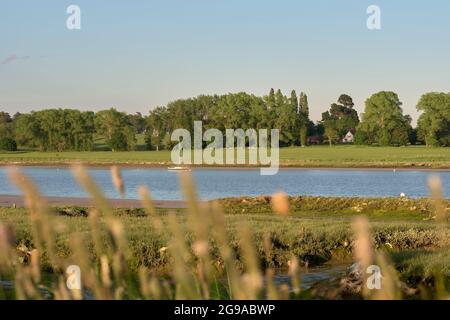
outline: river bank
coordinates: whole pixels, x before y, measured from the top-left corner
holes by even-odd
[[[94,163],[73,161],[75,162],[63,162],[59,163],[51,162],[48,163],[44,162],[0,162],[0,168],[17,167],[34,167],[54,169],[61,169],[59,168],[69,169],[76,165],[82,165],[87,168],[98,169],[108,169],[112,166],[118,166],[124,169],[150,169],[165,170],[174,165],[170,162],[164,163],[113,163]],[[328,171],[351,171],[360,170],[378,172],[406,172],[410,171],[427,172],[450,172],[450,166],[434,167],[432,166],[428,167],[425,165],[418,166],[407,164],[403,166],[369,166],[344,166],[340,167],[324,166],[307,166],[285,165],[281,164],[278,171],[289,171],[298,170],[305,171],[309,170]],[[235,171],[260,171],[261,167],[252,165],[242,166],[244,165],[224,165],[220,166],[214,165],[191,165],[187,168],[194,170]]]
[[[48,205],[53,206],[63,206],[86,207],[92,207],[94,204],[90,198],[61,197],[43,197]],[[142,202],[138,200],[128,199],[107,199],[108,203],[114,208],[122,208],[133,209],[142,208]],[[0,207],[25,207],[25,202],[22,196],[8,195],[0,195]],[[174,209],[178,209],[185,208],[186,206],[184,201],[170,200],[157,200],[153,202],[157,208]]]
[[[298,215],[305,211],[318,213],[321,212],[329,213],[334,212],[344,215],[359,214],[357,213],[372,215],[375,211],[379,214],[390,212],[397,214],[407,215],[411,217],[420,217],[424,218],[432,214],[432,207],[429,199],[389,198],[338,197],[295,196],[290,198],[293,214]],[[217,200],[224,208],[229,213],[271,213],[270,196],[260,196],[258,197],[244,197],[220,199]],[[95,206],[91,198],[61,197],[48,197],[42,197],[50,207],[74,207],[89,208]],[[143,209],[143,204],[141,200],[131,199],[105,199],[113,209]],[[26,205],[24,198],[19,195],[0,195],[0,207],[11,208],[24,208]],[[154,206],[159,209],[186,209],[186,201],[171,200],[153,200]],[[445,203],[450,207],[450,200],[446,200]]]
[[[450,169],[450,148],[429,148],[422,146],[396,147],[373,147],[349,145],[345,146],[340,145],[331,147],[325,146],[313,146],[305,148],[295,147],[280,148],[280,167],[287,168],[375,168]],[[92,165],[108,166],[113,165],[155,167],[166,167],[172,165],[171,152],[165,150],[161,151],[136,151],[118,152],[102,151],[80,152],[48,152],[28,151],[8,152],[0,153],[0,164],[9,165],[69,165],[75,163],[82,163],[86,165]],[[240,167],[239,165],[230,167]]]

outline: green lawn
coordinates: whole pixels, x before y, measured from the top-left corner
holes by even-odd
[[[450,168],[450,148],[429,148],[422,146],[398,147],[371,147],[349,146],[315,146],[306,148],[280,148],[280,161],[282,166],[303,167],[368,167],[381,168],[385,167],[426,168]],[[19,151],[15,152],[0,153],[0,164],[8,164],[12,163],[23,164],[65,164],[75,162],[83,162],[87,164],[105,164],[156,165],[170,165],[170,151],[144,151],[122,152],[97,151],[91,152],[51,152]]]

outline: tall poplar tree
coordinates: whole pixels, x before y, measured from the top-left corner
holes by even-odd
[[[307,95],[303,92],[301,92],[300,97],[298,115],[300,127],[300,142],[302,147],[305,147],[307,144],[307,138],[309,119],[309,111],[308,100]]]

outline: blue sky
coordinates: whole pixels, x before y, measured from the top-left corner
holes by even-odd
[[[430,91],[450,92],[450,0],[419,1],[403,0],[316,0],[312,1],[276,0],[136,0],[132,1],[102,0],[42,1],[2,0],[0,4],[0,109],[13,113],[52,107],[69,107],[91,110],[115,107],[122,111],[147,113],[152,108],[178,98],[207,94],[245,91],[260,95],[266,94],[271,87],[280,88],[287,94],[293,89],[306,92],[309,96],[312,119],[319,120],[321,114],[343,92],[354,97],[358,111],[363,111],[365,98],[380,90],[396,90],[404,104],[404,111],[417,118],[415,106],[421,94]],[[371,31],[366,28],[366,8],[374,3],[381,8],[381,31]],[[66,28],[66,9],[71,3],[81,7],[81,30],[71,31]]]

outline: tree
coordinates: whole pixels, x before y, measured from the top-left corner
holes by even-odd
[[[119,130],[116,130],[112,132],[111,137],[109,141],[109,144],[113,152],[116,151],[126,151],[128,148],[127,138],[123,131]]]
[[[42,151],[47,150],[46,145],[46,137],[41,129],[40,123],[35,115],[35,112],[31,112],[30,114],[22,114],[16,118],[15,123],[15,134],[16,140],[19,145],[31,148],[37,148]]]
[[[65,136],[67,148],[72,150],[81,151],[89,151],[93,149],[94,144],[93,135],[95,131],[94,120],[95,116],[94,112],[81,112],[77,110],[63,110],[63,115],[65,118]]]
[[[325,125],[325,129],[324,134],[326,136],[329,143],[330,147],[332,146],[333,142],[335,142],[338,138],[339,137],[337,129],[334,126],[330,125]]]
[[[146,118],[146,131],[145,140],[148,148],[159,150],[168,144],[164,142],[167,133],[179,128],[187,129],[192,135],[194,121],[202,121],[204,129],[215,128],[223,132],[227,129],[276,129],[280,129],[280,138],[282,145],[291,145],[297,142],[299,134],[299,105],[294,89],[288,99],[280,90],[271,89],[267,96],[260,97],[243,92],[220,95],[204,95],[187,99],[179,99],[171,102],[164,106],[153,109]],[[303,94],[303,99],[305,107],[303,112],[306,130],[313,127],[308,118],[307,98]]]
[[[138,112],[134,114],[128,114],[127,117],[127,121],[134,129],[137,134],[141,134],[144,133],[146,126],[146,122],[144,118],[140,112]]]
[[[276,107],[276,103],[275,92],[273,88],[271,88],[268,95],[266,100],[267,102],[268,109],[274,109]]]
[[[276,117],[277,116],[276,111],[276,103],[275,92],[273,88],[271,88],[269,92],[268,96],[264,97],[265,102],[267,109],[267,111],[265,115],[265,122],[267,129],[271,129],[274,128]]]
[[[136,143],[135,128],[129,123],[129,119],[125,113],[120,112],[113,108],[107,110],[99,111],[95,116],[95,124],[96,132],[104,137],[107,143],[113,150],[117,150],[125,148],[127,150],[134,150]],[[122,141],[127,145],[123,146]]]
[[[354,103],[352,97],[346,94],[342,94],[338,99],[338,103],[345,107],[352,109],[354,107]]]
[[[109,141],[112,139],[113,134],[120,130],[123,126],[127,125],[127,119],[126,114],[120,112],[113,108],[107,110],[103,110],[96,113],[95,118],[95,125],[96,133],[105,137],[106,140]]]
[[[166,133],[164,137],[163,138],[162,143],[165,149],[169,150],[169,149],[173,148],[173,147],[175,143],[173,141],[172,143],[171,137],[169,133]]]
[[[300,97],[298,113],[298,119],[300,131],[300,143],[303,148],[307,145],[307,136],[309,121],[309,108],[307,95],[305,93],[301,92]]]
[[[365,144],[371,144],[376,143],[380,145],[406,145],[408,141],[409,132],[411,128],[411,117],[403,115],[402,104],[396,93],[383,91],[375,94],[366,100],[365,105],[365,111],[362,116],[362,120],[357,129],[362,131],[359,136],[365,138]]]
[[[0,111],[0,124],[11,123],[12,121],[12,120],[9,114],[5,112]]]
[[[248,114],[248,124],[249,128],[253,128],[257,130],[262,129],[266,129],[270,128],[270,122],[268,118],[268,109],[266,104],[263,98],[252,95],[250,99],[250,102]]]
[[[423,95],[417,105],[417,111],[423,111],[418,120],[418,136],[424,141],[427,146],[450,146],[450,93],[434,93],[428,93]]]
[[[276,117],[274,121],[274,128],[279,129],[280,131],[280,141],[282,145],[293,145],[295,141],[297,122],[296,116],[297,110],[297,100],[295,91],[291,91],[291,98],[289,99],[282,94],[281,90],[278,90],[276,94],[276,106],[275,111]]]
[[[9,114],[4,112],[0,112],[0,138],[13,138],[13,123],[12,119]]]
[[[7,137],[0,137],[0,151],[17,151],[17,145],[15,141],[11,138]]]
[[[330,110],[323,113],[322,116],[322,122],[325,128],[325,132],[328,139],[330,144],[336,142],[344,136],[350,131],[354,133],[359,123],[359,119],[357,111],[353,109],[354,104],[352,99],[349,95],[343,94],[338,98],[338,103],[333,103],[330,108]]]
[[[68,150],[85,151],[92,150],[93,146],[94,120],[94,112],[82,112],[78,110],[68,109],[48,109],[28,114],[16,114],[14,117],[14,132],[15,140],[22,146],[32,148],[38,148],[43,151],[64,151]]]
[[[362,130],[357,130],[354,137],[354,143],[357,145],[364,145],[368,144],[369,138],[366,132]]]
[[[295,90],[292,90],[291,92],[291,96],[289,102],[291,106],[291,107],[295,112],[296,113],[298,112],[299,104],[298,98]]]
[[[151,111],[150,111],[149,115],[146,119],[147,128],[146,129],[146,142],[147,146],[151,149],[153,148],[159,150],[162,146],[162,142],[165,135],[168,130],[167,117],[167,112],[165,108],[161,107],[158,107]]]

